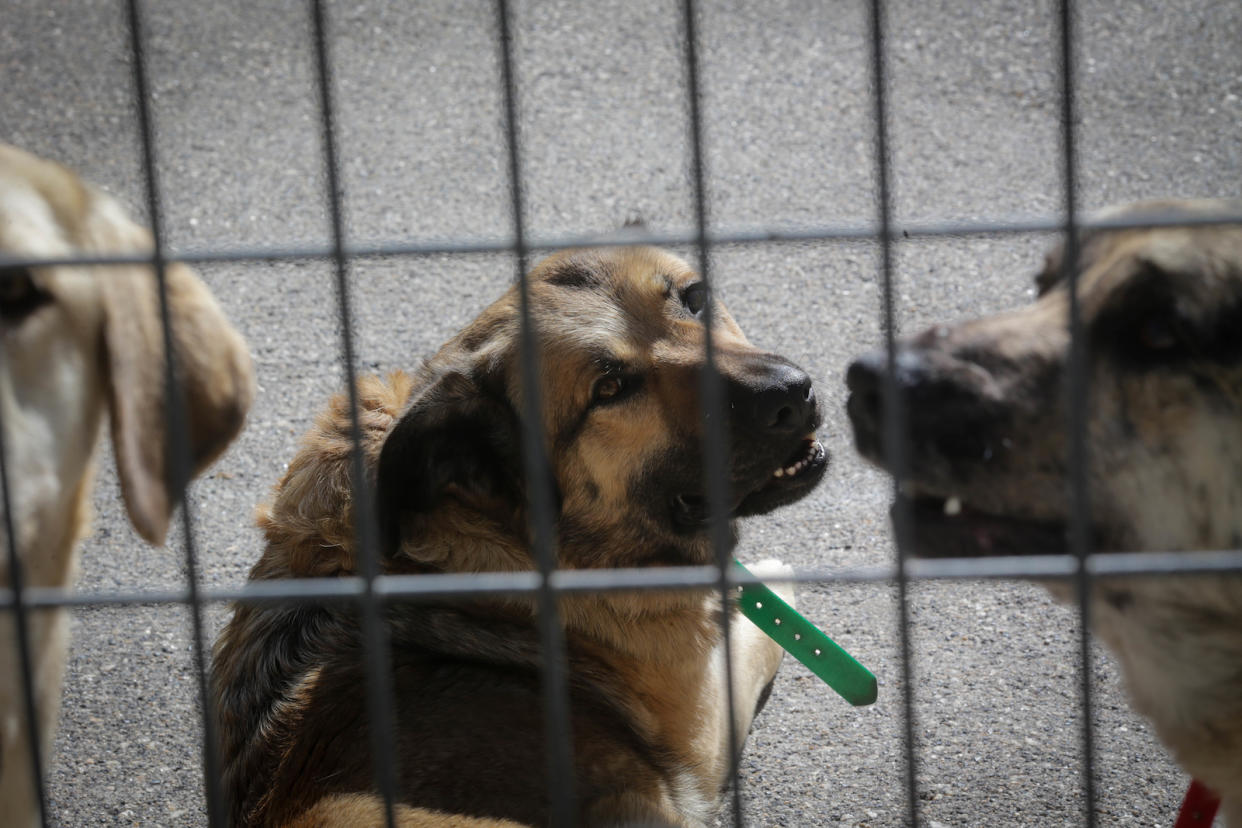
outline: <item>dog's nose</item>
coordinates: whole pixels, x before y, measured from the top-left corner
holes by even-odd
[[[881,394],[884,380],[888,370],[887,353],[882,350],[875,350],[857,359],[848,367],[846,379],[850,392],[869,396]],[[896,379],[899,387],[910,387],[918,385],[926,379],[928,374],[928,364],[919,351],[903,348],[897,350],[895,362]]]
[[[887,352],[876,349],[855,360],[847,369],[846,383],[850,393],[848,412],[856,429],[872,430],[881,428],[882,412],[885,378],[889,370]],[[898,390],[904,390],[920,386],[927,378],[928,371],[926,363],[915,350],[899,349],[896,355],[894,368]]]
[[[805,434],[816,426],[816,400],[812,381],[806,373],[791,364],[778,363],[770,366],[759,375],[750,377],[746,382],[730,382],[729,394],[735,422],[753,432],[765,434]]]
[[[906,410],[906,437],[917,452],[933,451],[943,457],[976,457],[983,454],[988,443],[987,433],[996,423],[997,411],[988,396],[996,380],[988,371],[976,363],[949,355],[924,349],[903,347],[897,351],[894,368],[897,393]],[[856,360],[847,368],[846,381],[850,394],[846,408],[854,430],[856,447],[862,455],[883,464],[887,462],[885,440],[886,379],[889,369],[885,351],[874,351]]]
[[[846,383],[850,393],[847,403],[847,412],[854,430],[857,450],[866,457],[877,459],[881,453],[880,445],[883,428],[883,401],[885,376],[888,369],[887,354],[882,351],[873,351],[852,362],[847,370]],[[898,386],[901,384],[900,364],[898,364]]]

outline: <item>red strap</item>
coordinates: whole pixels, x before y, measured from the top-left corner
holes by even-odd
[[[1174,828],[1210,828],[1220,804],[1220,797],[1197,780],[1192,780],[1183,802]]]

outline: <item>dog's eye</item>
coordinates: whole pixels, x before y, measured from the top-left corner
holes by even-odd
[[[621,396],[625,390],[626,385],[624,377],[613,375],[603,376],[595,382],[593,393],[593,400],[598,403],[608,402]]]
[[[0,267],[0,317],[5,322],[11,324],[19,322],[50,300],[50,295],[37,286],[30,269],[22,267]]]
[[[641,387],[641,380],[638,376],[612,373],[608,373],[598,378],[593,385],[591,406],[607,405],[616,403],[630,396]]]
[[[1174,321],[1164,315],[1150,316],[1140,324],[1138,333],[1141,344],[1150,351],[1162,351],[1171,349],[1179,344],[1180,338]]]
[[[683,290],[681,296],[684,306],[692,315],[697,316],[702,312],[706,305],[707,301],[707,287],[705,283],[700,282],[691,285]]]

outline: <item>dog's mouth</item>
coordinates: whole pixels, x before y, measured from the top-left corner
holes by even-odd
[[[791,454],[756,485],[732,481],[730,494],[732,498],[727,518],[732,518],[762,514],[802,498],[819,482],[827,468],[829,456],[823,445],[812,434],[804,437]],[[709,526],[711,516],[707,498],[701,493],[681,492],[673,497],[671,508],[673,524],[683,531],[697,531]]]
[[[903,502],[893,505],[894,518],[900,506],[908,504],[912,521],[910,541],[912,554],[930,558],[1049,554],[1066,554],[1069,550],[1066,522],[1062,521],[1031,518],[999,514],[974,507],[957,495],[946,496],[914,490],[902,495]]]

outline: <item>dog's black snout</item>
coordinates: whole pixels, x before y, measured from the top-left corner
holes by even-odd
[[[989,444],[988,434],[997,424],[998,412],[984,391],[993,376],[979,364],[947,354],[916,348],[899,348],[894,367],[895,391],[906,411],[905,436],[917,454],[931,452],[943,457],[965,458],[983,456]],[[847,368],[846,381],[850,394],[846,408],[854,430],[856,448],[863,456],[887,464],[885,411],[888,405],[887,390],[889,367],[886,352],[875,351],[856,360]]]
[[[846,383],[850,393],[847,403],[847,412],[854,430],[856,447],[862,455],[876,459],[881,453],[881,440],[884,426],[883,419],[883,403],[885,378],[888,370],[887,355],[882,351],[873,351],[854,361],[847,369]],[[897,379],[900,386],[900,370]]]
[[[804,434],[817,426],[816,398],[812,382],[807,374],[793,365],[781,363],[770,367],[760,375],[743,382],[730,382],[730,401],[735,420],[753,432],[768,434]]]
[[[854,361],[847,370],[846,381],[851,394],[851,405],[859,407],[860,413],[879,418],[881,410],[885,384],[889,369],[886,351],[873,351]],[[905,391],[927,384],[929,377],[928,365],[919,352],[904,349],[897,352],[894,369],[898,390]]]
[[[851,393],[881,394],[889,368],[886,351],[875,350],[857,359],[848,367],[846,380]],[[895,362],[895,369],[898,386],[902,388],[914,387],[929,381],[931,369],[922,351],[905,348],[897,350]]]
[[[847,370],[846,383],[850,393],[848,404],[848,413],[856,429],[880,421],[885,367],[885,355],[881,352],[873,352],[851,363]]]

